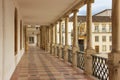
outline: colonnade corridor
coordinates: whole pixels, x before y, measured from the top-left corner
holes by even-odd
[[[92,79],[86,75],[85,75],[83,71],[78,69],[74,69],[71,65],[65,63],[61,60],[60,60],[57,58],[56,58],[43,50],[41,50],[37,47],[30,47],[28,51],[29,52],[27,52],[23,55],[21,60],[18,64],[11,78],[11,80],[94,80]]]

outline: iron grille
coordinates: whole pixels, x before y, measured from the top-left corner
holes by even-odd
[[[101,80],[109,80],[109,75],[108,77],[109,73],[107,63],[107,58],[100,57],[98,56],[92,55],[93,61],[93,76],[94,76]]]
[[[84,52],[77,52],[77,67],[78,67],[83,70],[84,70]]]
[[[64,48],[62,48],[62,59],[64,59]]]
[[[68,49],[68,62],[72,63],[72,50]]]
[[[57,45],[57,56],[59,56],[59,47]]]

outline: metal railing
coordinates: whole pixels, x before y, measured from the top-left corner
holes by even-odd
[[[72,50],[70,49],[68,49],[68,62],[72,63]]]
[[[101,57],[100,56],[92,55],[92,59],[93,69],[93,76],[94,76],[101,80],[109,80],[109,75],[108,77],[109,73],[107,64],[107,60],[109,59]]]
[[[59,56],[59,46],[57,46],[57,56]]]
[[[64,59],[64,48],[62,48],[62,59]]]
[[[77,52],[77,67],[78,67],[83,70],[84,70],[84,52],[80,51],[81,52]]]

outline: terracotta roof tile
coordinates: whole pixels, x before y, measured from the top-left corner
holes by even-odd
[[[107,16],[92,16],[92,22],[111,22],[111,17]],[[86,22],[86,16],[78,16],[78,22]],[[71,22],[73,19],[73,17],[71,17],[69,21]]]

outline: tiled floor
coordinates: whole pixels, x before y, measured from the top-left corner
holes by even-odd
[[[11,80],[93,80],[91,79],[80,70],[78,71],[74,69],[69,65],[64,63],[61,59],[61,62],[59,59],[52,56],[48,53],[44,52],[45,51],[38,49],[40,48],[32,47],[31,47],[29,51],[23,55],[22,59],[21,60],[11,78]]]

